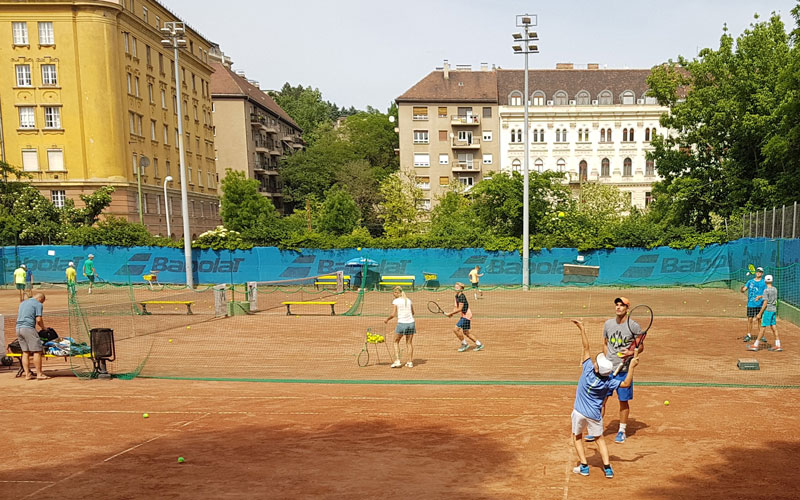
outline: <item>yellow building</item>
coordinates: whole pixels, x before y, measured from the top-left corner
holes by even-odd
[[[109,213],[139,220],[136,167],[144,156],[150,162],[141,175],[144,222],[153,233],[166,234],[166,204],[169,204],[172,234],[182,237],[177,117],[173,49],[162,47],[159,28],[168,21],[182,21],[154,0],[45,0],[24,2],[0,0],[0,151],[3,160],[30,173],[35,186],[58,206],[71,198],[81,207],[80,194],[87,194],[106,184],[116,187]],[[181,92],[191,228],[193,236],[220,224],[209,79],[213,71],[208,58],[211,42],[187,26],[185,48],[180,52]],[[163,185],[168,175],[175,179],[168,184],[168,199],[165,203]]]

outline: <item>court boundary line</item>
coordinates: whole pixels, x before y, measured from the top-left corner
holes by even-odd
[[[135,378],[167,380],[208,381],[234,382],[285,383],[332,385],[422,385],[507,386],[577,386],[577,381],[510,381],[498,380],[494,381],[472,380],[431,380],[427,379],[415,380],[391,380],[369,379],[364,380],[348,379],[294,379],[262,378],[191,377],[169,376],[156,376],[140,375]],[[721,388],[756,389],[800,389],[800,385],[775,385],[695,382],[635,381],[636,385],[654,387],[674,387]]]

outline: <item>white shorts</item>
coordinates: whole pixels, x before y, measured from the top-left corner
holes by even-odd
[[[573,435],[581,435],[586,429],[587,435],[596,436],[602,436],[603,428],[602,420],[593,420],[583,415],[576,410],[573,409],[571,416],[572,424],[572,431]]]

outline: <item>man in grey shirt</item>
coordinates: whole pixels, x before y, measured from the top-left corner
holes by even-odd
[[[17,316],[16,331],[22,353],[21,361],[26,380],[34,379],[30,366],[32,356],[38,380],[45,380],[51,378],[44,374],[42,369],[43,345],[37,331],[44,330],[43,317],[43,304],[45,300],[45,294],[39,291],[31,298],[20,303]]]
[[[766,285],[762,295],[757,297],[758,301],[763,298],[763,303],[757,318],[761,319],[761,323],[758,336],[753,344],[746,348],[751,351],[759,351],[759,344],[762,339],[766,342],[764,334],[767,327],[771,327],[770,328],[775,337],[775,343],[773,347],[769,347],[769,351],[779,352],[783,351],[777,329],[777,312],[778,294],[777,290],[773,285],[773,275],[767,275],[764,280]]]

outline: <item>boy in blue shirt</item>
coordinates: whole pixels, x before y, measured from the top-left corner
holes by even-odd
[[[603,435],[602,409],[605,399],[617,389],[629,387],[632,383],[634,369],[638,362],[638,349],[630,364],[627,375],[623,382],[611,376],[613,366],[602,351],[594,359],[592,357],[587,336],[582,321],[572,320],[579,330],[581,334],[583,348],[582,361],[582,372],[578,383],[572,418],[572,426],[573,442],[580,461],[579,465],[574,468],[573,472],[586,476],[590,475],[582,437],[584,430],[595,437],[603,463],[605,478],[613,478],[613,470],[610,464],[608,450]]]
[[[743,342],[749,342],[753,340],[754,330],[753,324],[754,320],[761,310],[763,301],[760,299],[766,287],[765,281],[762,278],[764,271],[763,267],[757,267],[755,274],[755,278],[749,280],[741,287],[740,291],[747,294],[747,308],[748,330]]]

